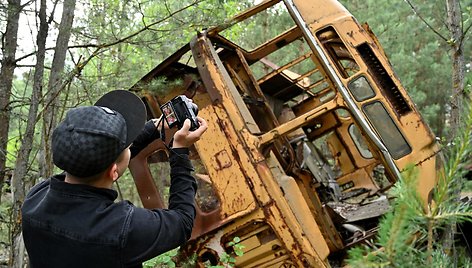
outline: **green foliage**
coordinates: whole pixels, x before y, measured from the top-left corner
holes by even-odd
[[[234,237],[232,241],[227,244],[232,247],[233,247],[233,250],[237,257],[238,256],[243,256],[244,252],[243,250],[245,247],[244,245],[240,244],[241,241],[239,237]]]
[[[7,143],[7,151],[6,160],[7,158],[6,166],[13,168],[16,160],[16,156],[19,149],[21,145],[21,134],[25,129],[26,125],[25,123],[28,112],[29,100],[27,96],[31,95],[31,74],[26,73],[21,77],[15,78],[13,81],[12,95],[14,96],[11,105],[10,103],[11,112],[10,117],[10,122],[9,135]]]
[[[445,174],[438,181],[433,197],[433,201],[426,209],[423,205],[422,201],[417,192],[416,168],[412,166],[403,171],[403,178],[396,183],[391,193],[395,198],[392,211],[385,215],[379,226],[378,236],[373,246],[363,246],[355,248],[349,251],[348,264],[354,267],[448,267],[452,264],[457,264],[455,257],[447,254],[443,244],[443,233],[446,227],[452,224],[464,222],[472,222],[472,209],[469,204],[458,201],[458,194],[462,187],[462,182],[465,171],[465,164],[470,157],[471,150],[472,124],[472,109],[468,108],[466,119],[460,135],[454,141],[447,152],[449,156],[445,168]],[[461,254],[458,261],[464,267],[470,267],[471,262]]]
[[[10,200],[3,200],[0,204],[0,241],[4,242],[9,241],[11,224],[11,204]],[[3,248],[0,248],[0,256],[3,252]],[[10,189],[3,189],[4,191],[9,192]]]
[[[95,45],[74,51],[76,59],[80,57],[85,58],[91,55],[98,45],[103,47],[100,51],[85,67],[78,78],[77,85],[82,93],[86,91],[91,93],[91,100],[95,99],[103,93],[113,89],[127,89],[163,60],[185,44],[189,42],[196,32],[220,23],[227,18],[229,14],[237,13],[237,6],[242,5],[235,1],[226,1],[222,2],[214,0],[206,1],[197,0],[171,1],[157,2],[149,1],[145,2],[127,1],[102,1],[92,0],[85,3],[83,8],[88,11],[81,17],[76,19],[76,42],[80,44],[93,44]]]
[[[118,200],[123,201],[121,200],[125,200],[129,201],[135,205],[139,207],[143,207],[142,202],[136,190],[136,188],[134,180],[129,170],[130,169],[127,169],[124,174],[120,177],[120,179],[115,181],[113,187],[118,193]]]
[[[179,248],[177,248],[170,251],[155,257],[147,261],[142,264],[143,268],[168,268],[179,267],[186,268],[195,267],[197,258],[196,254],[194,254],[188,258],[184,260],[180,260],[178,264],[175,260],[179,258],[178,257]]]
[[[18,134],[14,135],[13,133],[12,138],[9,139],[7,143],[7,153],[8,151],[7,158],[7,164],[6,162],[7,167],[13,167],[15,162],[15,156],[19,148],[20,144],[19,145],[20,140]]]
[[[178,251],[178,247],[177,249],[175,249],[160,255],[143,263],[143,268],[165,267],[173,268],[177,266],[176,265],[172,258],[176,256]]]
[[[463,183],[465,184],[464,185],[463,190],[466,192],[471,192],[472,190],[472,181],[467,181]]]
[[[147,89],[152,92],[158,94],[163,94],[170,88],[178,87],[183,85],[183,80],[181,79],[177,79],[172,81],[168,81],[166,77],[160,77],[153,80],[147,85]]]
[[[176,89],[177,88],[182,88],[183,90],[184,84],[184,80],[180,79],[168,80],[167,77],[162,76],[160,77],[154,78],[154,79],[144,85],[139,85],[140,89],[151,92],[157,95],[164,95],[171,91]],[[197,80],[197,78],[192,75],[191,76],[195,79],[193,80]]]
[[[227,245],[232,249],[232,253],[223,252],[220,257],[220,261],[223,265],[210,266],[212,265],[206,265],[206,267],[211,268],[216,268],[235,267],[235,266],[236,261],[235,256],[243,256],[244,252],[243,250],[245,247],[244,245],[240,244],[241,241],[239,237],[234,237],[232,241],[230,241]]]

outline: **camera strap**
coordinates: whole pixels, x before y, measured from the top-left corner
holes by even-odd
[[[162,123],[162,127],[160,129],[160,137],[163,142],[163,143],[167,150],[171,151],[179,157],[182,158],[182,156],[173,150],[172,146],[173,140],[173,136],[170,140],[168,145],[166,142],[166,137],[164,123],[164,116],[161,116],[161,118],[158,124],[157,129]]]
[[[164,146],[169,150],[171,149],[171,145],[173,141],[173,139],[172,137],[168,145],[166,142],[166,136],[164,124],[164,116],[161,116],[160,120],[159,121],[157,129],[162,123],[162,127],[160,129],[160,137],[163,142]]]

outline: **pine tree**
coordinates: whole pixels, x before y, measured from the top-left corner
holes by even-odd
[[[472,208],[469,203],[458,201],[457,193],[463,188],[462,181],[466,171],[466,164],[472,150],[471,142],[472,132],[472,110],[469,106],[464,113],[464,123],[459,134],[451,145],[445,148],[447,158],[443,176],[439,178],[431,204],[424,206],[416,190],[416,169],[412,165],[403,172],[403,178],[397,182],[391,193],[394,199],[391,211],[384,216],[380,223],[377,238],[373,243],[357,247],[349,251],[348,264],[352,267],[472,267],[471,259],[461,254],[446,251],[442,244],[444,230],[448,225],[468,222],[472,222]]]

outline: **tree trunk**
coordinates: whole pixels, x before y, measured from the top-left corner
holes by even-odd
[[[50,139],[57,120],[56,115],[59,110],[59,95],[62,89],[61,78],[63,74],[67,49],[73,23],[76,0],[64,0],[62,17],[59,29],[51,71],[49,79],[47,97],[46,95],[45,111],[43,119],[42,140],[42,150],[40,170],[40,176],[45,178],[51,176],[53,171],[53,164],[52,160]]]
[[[461,13],[459,0],[446,0],[447,14],[447,24],[452,40],[450,43],[452,50],[452,85],[451,110],[450,119],[450,131],[448,137],[448,141],[452,141],[453,138],[456,137],[458,129],[460,126],[460,119],[463,108],[464,90],[464,77],[465,69],[463,47],[463,42],[464,38],[462,30]]]
[[[462,21],[461,10],[459,0],[446,0],[447,18],[447,26],[452,39],[450,43],[452,50],[452,95],[451,100],[450,129],[448,135],[448,142],[452,142],[456,136],[457,136],[461,126],[461,114],[463,111],[463,102],[465,94],[464,87],[464,81],[465,67],[463,49],[464,34],[462,30]],[[454,238],[456,231],[456,223],[453,222],[445,228],[443,244],[446,253],[455,255]],[[459,203],[461,181],[458,181],[455,185],[455,189],[453,189],[454,197]]]
[[[19,23],[19,18],[21,10],[21,0],[8,0],[7,22],[5,34],[2,37],[2,49],[3,59],[1,60],[0,79],[0,157],[0,194],[4,183],[6,174],[6,163],[8,136],[9,131],[10,109],[9,105],[11,93],[14,70],[16,66],[15,56],[17,47],[17,40]]]
[[[36,61],[34,75],[33,87],[28,116],[26,130],[22,139],[22,143],[15,162],[15,168],[12,179],[13,207],[13,225],[11,229],[12,243],[10,258],[11,266],[20,268],[24,267],[24,255],[25,251],[21,235],[21,214],[20,210],[24,200],[26,192],[34,182],[34,179],[29,179],[28,173],[29,163],[29,158],[32,148],[40,97],[42,93],[46,42],[49,27],[46,18],[46,0],[41,0],[39,14],[40,24],[37,39],[37,44],[38,50],[36,56]]]

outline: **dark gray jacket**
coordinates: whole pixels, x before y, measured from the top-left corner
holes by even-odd
[[[28,194],[22,208],[22,217],[23,237],[30,260],[31,268],[46,267],[78,267],[82,268],[87,267],[141,267],[142,262],[183,244],[190,238],[195,216],[194,198],[196,191],[195,179],[191,176],[192,166],[188,158],[188,149],[174,149],[176,153],[171,152],[169,160],[171,167],[171,182],[169,204],[169,208],[164,210],[150,210],[136,207],[128,201],[114,202],[117,197],[117,192],[110,189],[97,188],[86,185],[69,184],[64,182],[65,175],[57,175],[36,185]]]

